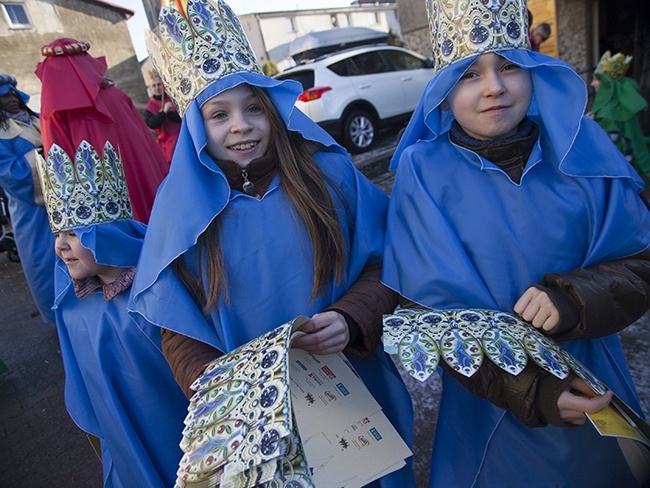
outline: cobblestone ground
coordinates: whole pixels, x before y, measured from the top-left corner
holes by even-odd
[[[85,436],[69,418],[63,402],[63,387],[64,377],[55,326],[43,323],[30,296],[20,264],[8,262],[4,254],[0,254],[0,357],[10,370],[0,376],[0,488],[32,488],[53,487],[97,488],[101,486],[101,466]],[[415,467],[419,487],[426,487],[429,455],[434,432],[441,381],[436,376],[423,384],[405,376],[406,383],[412,395],[415,412]],[[646,316],[625,330],[621,335],[645,411],[650,413],[650,316]],[[392,149],[392,141],[387,140],[370,153],[354,157],[355,164],[388,194],[394,177],[387,171],[387,158]]]

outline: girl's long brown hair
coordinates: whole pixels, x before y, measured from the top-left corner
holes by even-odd
[[[314,280],[312,288],[312,300],[323,290],[333,275],[336,282],[341,281],[346,266],[347,254],[346,244],[332,197],[326,185],[326,178],[313,160],[314,153],[326,149],[322,144],[306,140],[298,133],[289,131],[265,89],[249,85],[260,100],[272,128],[270,137],[269,152],[277,157],[282,188],[287,194],[297,212],[297,216],[306,225],[314,257]],[[227,280],[223,255],[219,246],[220,219],[216,217],[197,241],[198,276],[193,276],[180,255],[173,263],[174,269],[206,315],[214,308],[220,295],[228,302]],[[207,290],[202,279],[207,273]]]

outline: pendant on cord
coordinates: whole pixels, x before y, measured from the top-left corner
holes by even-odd
[[[255,192],[254,185],[248,178],[248,176],[247,172],[243,167],[241,171],[241,172],[244,182],[242,186],[243,191],[249,195],[254,196],[255,196]]]

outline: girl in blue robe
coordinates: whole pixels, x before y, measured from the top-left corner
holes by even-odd
[[[485,157],[485,144],[455,120],[447,98],[460,80],[470,83],[477,75],[473,66],[479,57],[477,51],[444,66],[429,83],[393,157],[390,167],[397,171],[389,209],[382,282],[421,307],[444,309],[478,308],[522,311],[516,304],[530,287],[546,285],[551,297],[554,283],[564,283],[569,294],[582,288],[573,285],[572,276],[591,292],[590,296],[571,295],[579,309],[578,326],[556,335],[562,346],[581,361],[617,395],[642,414],[616,332],[640,316],[647,308],[647,256],[640,254],[650,245],[650,214],[638,195],[644,184],[602,130],[583,114],[588,96],[581,78],[565,63],[524,48],[490,48],[504,59],[505,69],[529,70],[532,83],[532,100],[518,131],[536,126],[540,131],[517,178]],[[582,487],[639,486],[614,438],[600,437],[589,422],[577,427],[557,419],[561,427],[552,425],[529,404],[511,412],[485,400],[510,409],[512,399],[521,393],[551,399],[550,415],[557,414],[556,399],[568,385],[541,381],[544,374],[531,365],[518,377],[496,371],[486,384],[481,398],[470,393],[471,382],[446,370],[431,462],[430,486],[464,487]],[[610,273],[605,282],[593,279],[601,263],[620,263],[619,258],[645,269],[646,277],[636,277],[636,295],[617,302],[608,295],[629,278],[624,274]],[[610,330],[602,335],[589,329],[599,312],[612,321]],[[495,156],[512,140],[524,138],[518,134],[490,142]]]
[[[162,352],[160,335],[157,328],[147,322],[138,326],[126,312],[129,292],[145,232],[146,226],[134,220],[122,220],[57,232],[57,253],[56,268],[56,297],[54,309],[65,372],[65,402],[72,419],[84,431],[100,440],[104,485],[108,488],[156,487],[164,488],[173,486],[182,452],[179,445],[188,403],[175,380]],[[116,278],[110,283],[101,282],[97,275],[82,279],[73,279],[63,258],[70,256],[69,239],[76,239],[84,249],[90,250],[98,266],[111,272]]]
[[[36,171],[35,150],[42,148],[38,115],[30,111],[25,104],[29,101],[29,96],[16,88],[16,79],[9,75],[0,75],[0,108],[3,112],[0,125],[0,185],[5,191],[8,197],[8,205],[17,248],[28,285],[44,322],[54,322],[54,316],[51,310],[54,298],[54,239],[50,230]],[[4,105],[5,98],[19,101],[19,106],[9,111]]]
[[[213,358],[230,351],[299,315],[315,316],[341,300],[366,268],[381,262],[387,203],[387,197],[356,170],[344,150],[293,105],[301,90],[295,82],[281,82],[256,73],[238,73],[223,78],[207,87],[190,105],[185,115],[169,176],[160,188],[153,210],[138,272],[134,284],[131,307],[137,319],[210,346]],[[323,281],[320,289],[314,295],[314,261],[317,257],[307,231],[285,189],[281,171],[275,169],[264,194],[249,194],[243,190],[230,189],[224,170],[208,155],[206,133],[200,109],[214,97],[241,85],[259,87],[261,96],[265,91],[291,136],[320,143],[320,149],[313,154],[313,162],[326,184],[344,242],[344,263],[339,276],[334,271]],[[349,359],[406,443],[412,445],[412,409],[407,391],[389,357],[377,345],[381,325],[380,310],[375,323],[375,338],[365,358],[349,355]],[[225,283],[214,304],[203,314],[177,271],[180,257],[182,267],[205,282],[209,280],[202,257],[207,255],[198,243],[208,227],[217,225],[219,252],[223,256]],[[398,487],[415,486],[410,461],[407,466],[382,478],[379,487]],[[195,371],[197,376],[210,357],[209,353]],[[184,363],[193,358],[180,358]]]
[[[409,394],[392,362],[379,345],[382,313],[391,312],[396,304],[395,295],[379,283],[388,198],[356,170],[345,150],[294,105],[303,88],[295,81],[278,81],[263,75],[237,20],[225,2],[189,1],[161,11],[159,31],[162,45],[149,43],[149,51],[169,93],[184,118],[169,173],[157,194],[133,287],[130,309],[138,322],[154,324],[162,329],[163,349],[175,375],[188,396],[193,395],[189,386],[202,372],[208,362],[303,314],[311,319],[300,328],[307,333],[292,344],[319,355],[344,351],[360,376],[404,441],[411,447],[413,417]],[[405,466],[377,480],[376,486],[402,488],[416,485],[409,459]],[[181,58],[169,51],[160,54],[165,45],[176,54],[179,42],[191,55]],[[353,304],[351,288],[364,292],[353,294],[360,301]]]

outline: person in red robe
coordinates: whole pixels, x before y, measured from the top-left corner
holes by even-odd
[[[169,165],[164,155],[129,96],[105,78],[107,64],[104,57],[96,58],[89,54],[90,43],[67,38],[60,38],[40,49],[45,59],[38,64],[36,74],[42,82],[41,109],[41,132],[45,155],[53,144],[60,145],[72,159],[82,140],[90,143],[101,156],[107,140],[117,149],[121,156],[135,220],[147,224],[158,187],[167,174]]]
[[[181,118],[172,100],[166,93],[161,79],[155,70],[150,70],[147,74],[148,87],[151,93],[151,97],[145,108],[144,119],[149,128],[153,130],[157,136],[157,142],[163,151],[168,162],[171,163],[172,158],[176,143],[180,132],[181,124]]]

